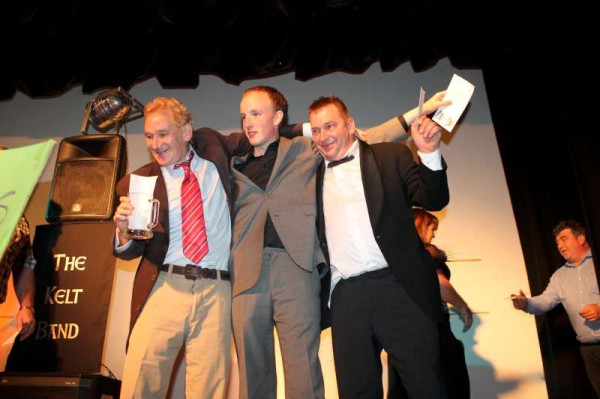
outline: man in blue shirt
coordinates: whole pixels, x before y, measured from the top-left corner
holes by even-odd
[[[566,261],[565,265],[554,272],[547,287],[542,294],[527,299],[522,291],[517,295],[511,295],[514,308],[532,314],[539,315],[547,312],[562,303],[580,343],[580,349],[590,381],[596,392],[600,398],[600,296],[595,269],[590,247],[586,239],[584,227],[578,222],[569,220],[560,222],[553,230],[558,250]]]

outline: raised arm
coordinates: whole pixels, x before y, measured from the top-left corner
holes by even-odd
[[[370,144],[385,142],[397,142],[408,141],[410,137],[409,132],[410,125],[418,118],[418,106],[403,114],[395,117],[379,125],[365,129],[357,129],[356,133],[358,138]],[[440,91],[427,100],[423,105],[423,114],[426,115],[433,113],[440,107],[451,103],[451,101],[443,99],[446,91]]]
[[[360,129],[356,129],[356,134],[359,139],[370,144],[385,142],[398,142],[407,141],[410,137],[408,133],[408,127],[404,118],[402,115],[393,118],[381,124],[364,130]]]
[[[443,98],[446,92],[445,90],[436,93],[426,101],[424,101],[422,115],[429,115],[436,111],[439,107],[451,104],[451,100],[444,100]],[[402,115],[407,122],[407,126],[409,126],[420,116],[418,112],[418,107],[416,107]]]
[[[287,138],[292,138],[301,136],[306,135],[311,136],[310,130],[310,126],[308,122],[305,123],[298,123],[290,125],[284,125],[279,127],[280,136]]]

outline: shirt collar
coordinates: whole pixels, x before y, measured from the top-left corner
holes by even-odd
[[[251,158],[259,158],[265,155],[267,155],[267,153],[277,152],[280,140],[281,139],[277,139],[277,140],[269,144],[265,153],[261,156],[256,157],[253,150],[251,150],[249,156],[248,155],[248,160]]]
[[[586,261],[589,259],[592,259],[591,248],[582,259],[579,263],[580,264],[576,265],[571,262],[567,261],[565,264],[565,266],[574,268],[580,266]]]
[[[199,158],[198,154],[196,152],[191,145],[188,147],[188,151],[185,156],[184,160],[188,160],[190,157],[190,153],[193,153],[194,155],[191,161],[190,166],[193,170],[193,168],[192,164],[195,164]],[[164,168],[166,168],[169,173],[173,174],[175,170],[175,166],[184,161],[179,161],[171,165],[164,166]]]

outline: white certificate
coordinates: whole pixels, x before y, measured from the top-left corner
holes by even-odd
[[[438,108],[432,119],[450,133],[451,132],[467,106],[474,91],[474,85],[469,82],[458,75],[454,74],[443,98],[452,100],[452,104]]]

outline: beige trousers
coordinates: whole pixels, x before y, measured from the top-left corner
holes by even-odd
[[[184,353],[185,371],[185,394],[187,399],[222,399],[226,394],[230,364],[231,332],[231,287],[229,281],[208,279],[188,280],[184,276],[161,272],[139,318],[134,327],[129,340],[129,345],[125,360],[120,397],[124,399],[135,398],[149,399],[166,397],[175,360],[183,347]]]

